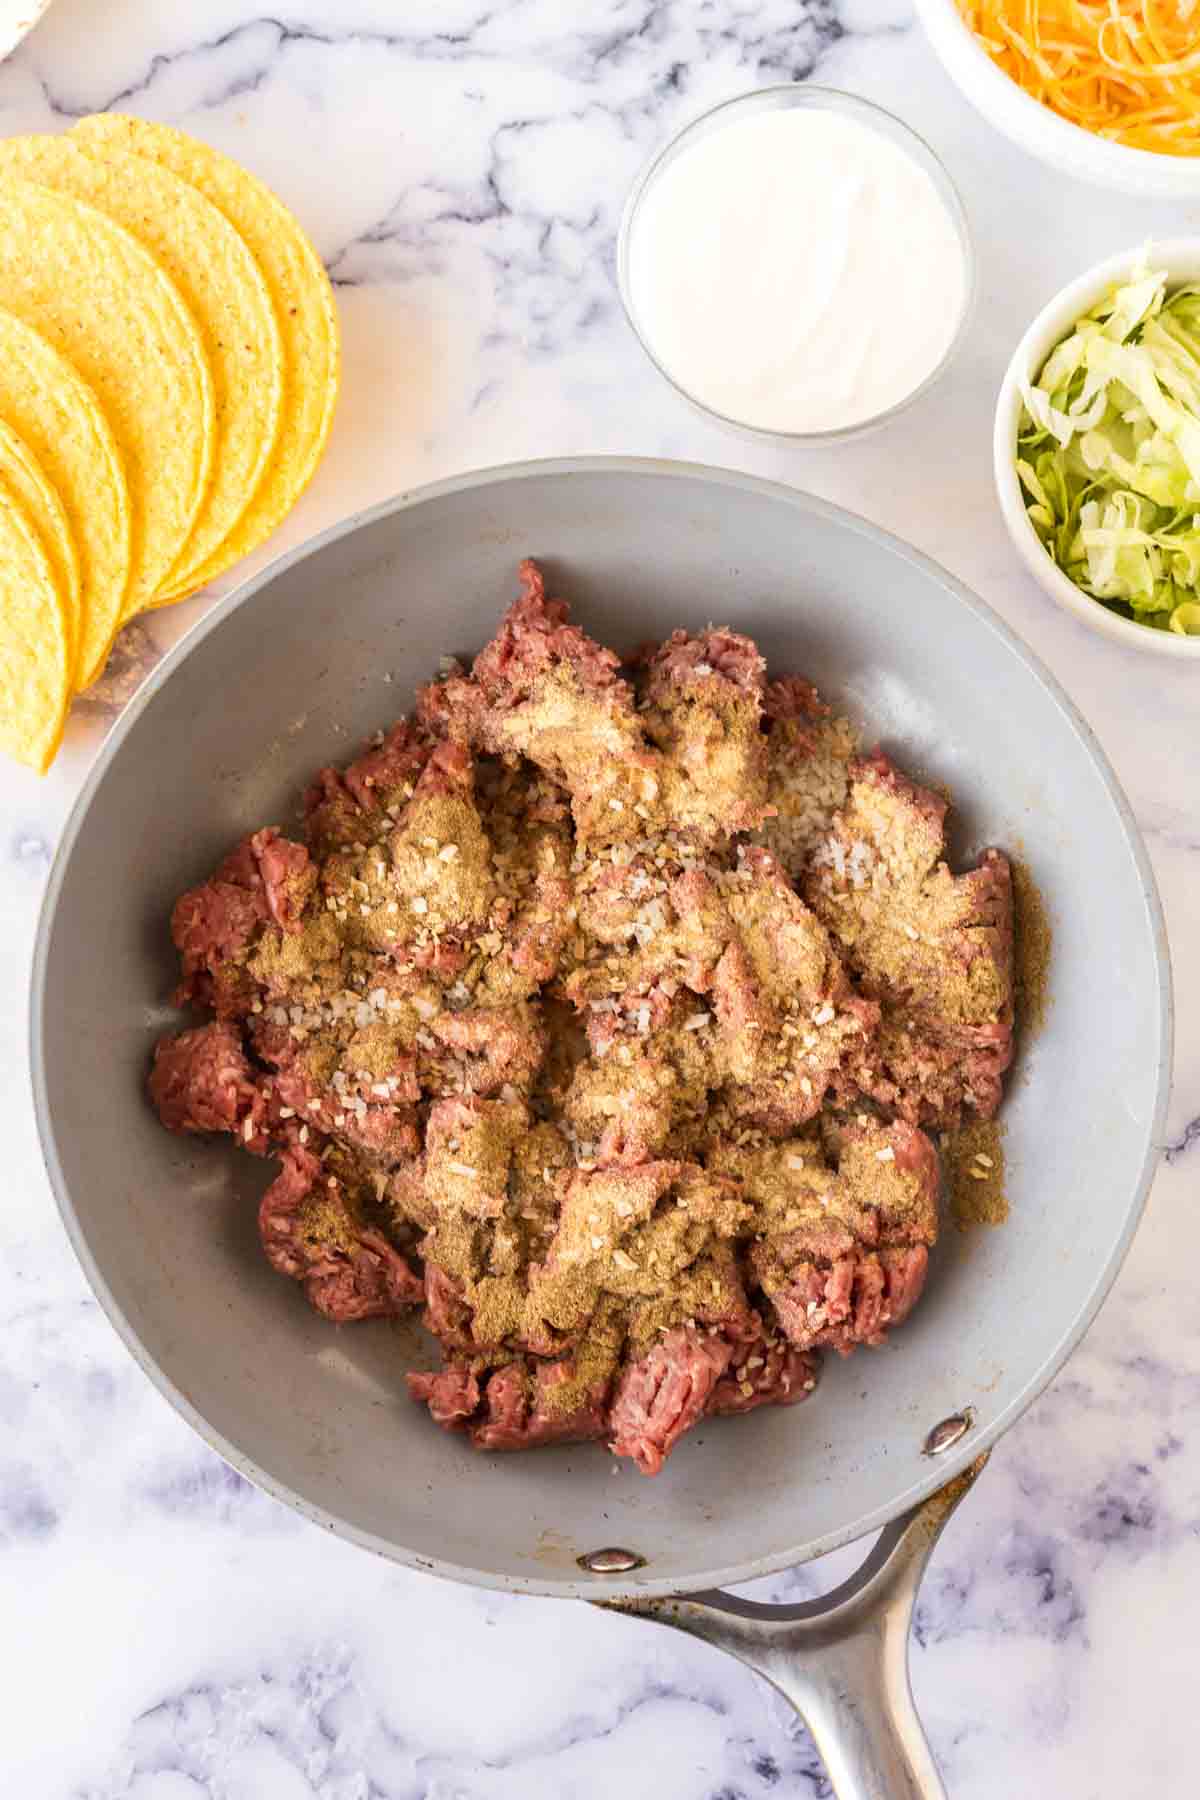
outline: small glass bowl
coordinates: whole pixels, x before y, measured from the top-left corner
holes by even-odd
[[[816,445],[858,436],[873,430],[911,406],[942,375],[962,343],[973,312],[976,294],[976,259],[966,212],[957,190],[936,154],[917,133],[883,108],[851,94],[807,83],[771,85],[717,104],[687,125],[655,155],[633,186],[623,212],[617,240],[617,273],[619,290],[626,317],[645,354],[668,383],[699,412],[746,438],[781,445]],[[657,180],[679,153],[705,136],[752,114],[789,107],[842,112],[896,143],[929,175],[957,230],[964,261],[964,299],[955,331],[940,361],[912,391],[883,411],[846,425],[818,430],[790,432],[756,426],[716,410],[680,384],[658,358],[639,320],[633,299],[630,267],[631,243],[641,205]]]

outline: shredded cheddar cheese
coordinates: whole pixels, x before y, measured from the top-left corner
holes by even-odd
[[[1134,148],[1181,156],[1200,156],[1200,0],[958,0],[960,12],[994,62],[1030,95],[1070,121],[1112,141]]]

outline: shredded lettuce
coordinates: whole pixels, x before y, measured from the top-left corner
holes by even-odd
[[[1036,381],[1023,385],[1016,465],[1031,522],[1052,559],[1077,586],[1111,610],[1154,629],[1200,636],[1200,283],[1168,293],[1166,274],[1141,268],[1107,294],[1048,356]]]

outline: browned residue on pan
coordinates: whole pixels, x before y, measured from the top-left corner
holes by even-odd
[[[922,1505],[918,1523],[931,1538],[935,1537],[942,1529],[951,1513],[984,1469],[991,1453],[985,1451]]]

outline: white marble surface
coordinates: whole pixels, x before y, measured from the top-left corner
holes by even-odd
[[[1072,272],[1147,235],[1200,230],[1200,208],[1149,207],[1067,184],[996,138],[950,87],[901,0],[292,0],[281,17],[256,17],[246,0],[60,0],[0,74],[0,132],[49,129],[110,105],[180,122],[238,156],[281,190],[312,231],[338,282],[345,332],[345,392],[328,460],[276,549],[396,489],[474,465],[567,451],[637,451],[749,466],[858,508],[947,563],[1035,641],[1091,719],[1123,778],[1149,843],[1169,914],[1181,1015],[1174,1104],[1149,1212],[1112,1299],[1069,1368],[1002,1446],[940,1547],[921,1603],[913,1677],[954,1800],[1180,1798],[1197,1792],[1192,1723],[1200,1661],[1200,1317],[1192,1258],[1200,1253],[1200,1005],[1197,675],[1121,652],[1050,611],[1009,550],[989,485],[990,407],[1006,356],[1028,316]],[[36,917],[54,840],[107,721],[80,717],[49,780],[0,769],[0,1094],[6,1137],[5,1202],[0,1211],[0,1793],[33,1800],[602,1800],[651,1792],[665,1800],[750,1800],[828,1793],[808,1742],[762,1685],[713,1653],[588,1610],[442,1587],[327,1539],[246,1486],[203,1448],[138,1373],[91,1299],[64,1241],[41,1166],[27,1086],[23,1000]],[[688,116],[725,94],[809,74],[881,100],[924,133],[959,181],[978,238],[982,303],[959,363],[898,429],[830,451],[778,453],[726,438],[693,417],[653,374],[625,329],[612,283],[612,238],[626,188],[645,155]],[[153,655],[204,607],[200,600],[153,620]],[[791,1580],[793,1593],[829,1579],[819,1566]]]

